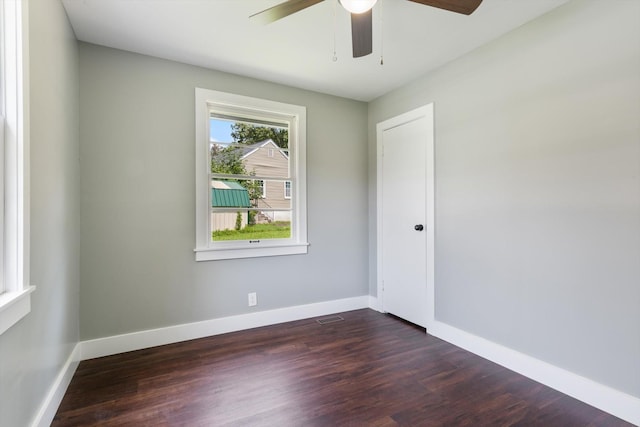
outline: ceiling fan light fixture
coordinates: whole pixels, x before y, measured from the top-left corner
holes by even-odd
[[[340,3],[345,9],[351,13],[358,14],[366,12],[373,8],[377,0],[339,0]]]

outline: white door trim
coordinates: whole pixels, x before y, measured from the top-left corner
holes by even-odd
[[[435,177],[434,124],[434,107],[432,103],[376,124],[377,137],[376,154],[377,162],[377,260],[377,296],[378,310],[383,311],[383,295],[382,272],[383,265],[382,254],[382,224],[383,202],[383,158],[382,135],[384,131],[425,117],[429,128],[425,134],[426,138],[426,181],[425,185],[426,191],[426,234],[427,256],[426,262],[427,272],[427,318],[426,325],[428,330],[435,322],[435,276],[434,272],[435,262],[434,252],[435,246],[435,220],[434,216],[435,208],[435,187],[434,183]]]

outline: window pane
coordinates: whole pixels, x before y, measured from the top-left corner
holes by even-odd
[[[289,155],[288,126],[267,125],[256,122],[233,120],[229,117],[211,112],[209,123],[211,160],[211,173],[249,175],[288,178],[290,174]]]
[[[214,177],[211,181],[211,220],[212,241],[282,239],[291,237],[292,206],[291,198],[286,198],[284,180],[257,180],[220,178]]]

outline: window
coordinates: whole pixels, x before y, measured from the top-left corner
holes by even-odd
[[[291,197],[291,181],[285,181],[284,184],[284,196],[286,199],[290,199]]]
[[[195,257],[197,261],[299,254],[307,253],[306,206],[306,111],[305,107],[204,89],[196,88],[196,240]]]
[[[257,191],[258,189],[257,197],[263,199],[267,197],[266,188],[266,181],[264,180],[257,180],[254,182],[258,185]],[[269,156],[272,157],[274,156]]]
[[[27,48],[28,42],[22,36],[27,33],[27,12],[24,2],[16,0],[0,0],[0,171],[0,196],[4,207],[0,215],[0,333],[4,332],[23,317],[30,312],[30,293],[34,288],[28,286],[28,190],[25,174],[28,169],[28,109],[26,91],[28,84],[26,77],[27,64],[22,62],[28,58]]]

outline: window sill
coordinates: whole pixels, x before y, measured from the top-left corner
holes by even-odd
[[[28,288],[14,292],[7,292],[0,295],[0,335],[7,330],[30,312],[31,305],[30,294],[36,289],[33,285]]]
[[[277,245],[255,247],[249,248],[245,247],[217,249],[207,248],[195,248],[195,261],[205,261],[220,260],[248,258],[304,254],[308,253],[308,243],[299,243],[295,244]]]

